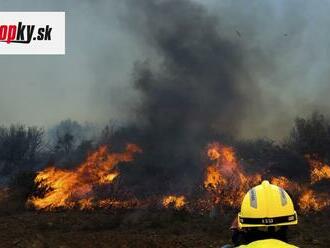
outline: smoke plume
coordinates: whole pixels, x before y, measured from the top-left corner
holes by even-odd
[[[201,152],[208,141],[217,136],[235,136],[239,130],[249,103],[245,93],[246,89],[257,92],[257,87],[250,78],[244,63],[243,51],[240,45],[223,37],[218,30],[218,20],[212,16],[200,5],[187,0],[151,1],[129,1],[133,23],[129,23],[155,54],[153,58],[137,63],[134,74],[134,85],[142,96],[141,103],[133,110],[138,112],[137,125],[143,129],[143,138],[139,143],[143,143],[155,173],[160,173],[159,167],[166,168],[165,177],[175,181],[175,177],[181,180],[183,175],[200,175],[201,170],[200,165]]]

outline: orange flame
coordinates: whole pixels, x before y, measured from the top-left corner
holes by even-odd
[[[84,162],[72,170],[50,167],[39,172],[35,178],[35,182],[44,195],[31,197],[28,201],[28,204],[32,204],[36,209],[41,209],[52,210],[58,208],[79,208],[82,210],[90,210],[96,208],[130,208],[146,206],[152,206],[161,202],[164,208],[186,209],[191,208],[196,205],[196,209],[200,211],[209,210],[211,206],[218,205],[235,208],[239,207],[244,196],[249,189],[262,181],[263,174],[248,174],[238,159],[233,148],[219,143],[210,143],[207,148],[206,153],[210,162],[205,171],[205,175],[203,183],[204,189],[208,192],[201,198],[189,199],[189,207],[187,204],[187,198],[182,195],[169,195],[159,199],[158,197],[154,198],[139,200],[133,197],[127,200],[119,200],[114,197],[109,197],[102,200],[95,196],[95,190],[100,186],[113,185],[120,174],[117,165],[121,162],[127,162],[132,161],[135,153],[141,152],[140,148],[135,145],[128,145],[125,151],[121,153],[109,153],[107,146],[101,146],[94,152],[90,154]],[[297,201],[299,208],[303,211],[317,211],[330,206],[330,198],[328,193],[320,193],[313,190],[314,184],[322,180],[330,179],[330,166],[322,162],[305,156],[310,165],[310,182],[306,183],[297,183],[283,176],[275,177],[270,178],[271,183],[279,186],[287,190]]]
[[[330,200],[328,196],[324,195],[317,195],[315,191],[309,189],[304,192],[303,193],[299,199],[298,204],[300,208],[301,209],[305,212],[310,211],[319,211],[326,207],[330,206]]]
[[[310,188],[311,185],[302,185],[291,181],[285,177],[282,176],[277,178],[272,178],[271,183],[283,188],[293,194],[298,201],[297,203],[299,207],[303,212],[318,211],[330,206],[330,200],[329,195],[328,195],[324,193],[318,193]]]
[[[93,208],[93,190],[96,185],[112,184],[119,175],[119,171],[116,165],[121,162],[128,162],[133,160],[133,155],[138,152],[141,152],[140,148],[132,144],[128,144],[124,153],[109,153],[106,146],[102,146],[96,151],[91,154],[87,157],[86,161],[74,169],[71,170],[61,169],[55,167],[51,167],[39,172],[35,178],[35,182],[38,186],[39,189],[45,189],[46,191],[43,197],[32,197],[27,201],[30,203],[37,209],[52,209],[61,207],[70,208],[78,206],[82,209],[89,209]]]
[[[211,195],[215,204],[221,204],[229,206],[238,207],[240,204],[242,199],[249,188],[261,182],[261,174],[250,175],[246,174],[241,167],[237,159],[233,148],[217,143],[213,143],[208,146],[207,151],[208,158],[212,161],[212,164],[207,167],[206,174],[204,182],[204,186]]]
[[[186,204],[186,200],[185,196],[177,196],[171,195],[163,198],[162,203],[165,208],[174,207],[176,209],[182,209]]]
[[[204,182],[204,186],[211,195],[213,204],[219,204],[223,206],[239,207],[242,199],[247,191],[252,187],[260,183],[262,178],[261,174],[248,175],[243,169],[241,165],[238,161],[233,148],[217,143],[213,143],[208,146],[207,151],[208,158],[213,162],[207,168]],[[298,200],[298,205],[302,211],[317,211],[330,206],[330,199],[329,194],[316,192],[311,189],[312,184],[325,179],[330,179],[330,166],[317,160],[313,160],[308,156],[305,157],[309,162],[311,169],[311,182],[304,184],[298,183],[290,180],[284,176],[274,177],[271,178],[271,183],[283,188],[292,194],[294,198]]]
[[[287,190],[294,195],[297,196],[298,201],[297,203],[300,209],[304,212],[315,211],[319,211],[325,208],[330,206],[330,200],[329,196],[325,193],[319,193],[311,189],[310,190],[311,185],[317,182],[326,177],[320,177],[318,172],[323,170],[321,169],[325,167],[324,165],[323,167],[321,162],[314,160],[309,160],[311,167],[311,180],[310,184],[301,184],[291,181],[287,178],[282,176],[276,178],[272,178],[271,183],[281,187]]]
[[[272,177],[271,179],[271,183],[280,187],[292,193],[297,193],[301,191],[302,190],[302,186],[295,182],[291,181],[287,178],[283,176],[279,176],[281,177]]]
[[[329,165],[317,160],[313,159],[310,158],[310,156],[306,156],[311,168],[311,183],[313,184],[318,182],[324,179],[330,179],[330,167]]]

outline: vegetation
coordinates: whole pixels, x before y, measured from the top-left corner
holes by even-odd
[[[46,132],[42,128],[18,124],[7,127],[0,127],[0,183],[7,184],[16,176],[22,180],[22,173],[32,173],[48,165],[54,165],[69,168],[82,161],[88,152],[103,144],[109,145],[115,150],[122,147],[127,142],[140,142],[139,129],[134,127],[120,127],[110,123],[101,130],[90,124],[83,124],[70,120],[64,120]],[[237,153],[249,170],[270,170],[273,175],[282,175],[299,180],[308,176],[308,166],[304,158],[306,154],[318,157],[326,161],[330,161],[330,121],[324,116],[318,113],[314,113],[307,118],[297,118],[288,137],[282,142],[275,142],[269,139],[241,140],[227,139],[228,143],[236,148]],[[153,174],[153,170],[149,165],[143,166],[140,161],[139,170],[127,169],[134,174]],[[154,163],[157,159],[148,154],[143,162],[150,164]],[[160,173],[167,174],[159,168]]]

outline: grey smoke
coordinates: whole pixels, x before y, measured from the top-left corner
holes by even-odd
[[[161,59],[158,68],[147,63],[138,65],[136,69],[136,76],[135,86],[142,94],[141,100],[142,104],[140,111],[142,118],[141,122],[146,122],[150,129],[158,129],[159,134],[165,136],[172,135],[178,137],[186,136],[192,141],[206,136],[210,131],[233,134],[239,131],[239,125],[244,117],[245,109],[249,103],[245,90],[257,97],[257,89],[244,65],[244,55],[240,44],[231,41],[221,36],[217,29],[217,19],[207,13],[203,7],[188,0],[171,0],[167,1],[130,1],[134,15],[134,29],[138,31],[148,45],[154,49]]]
[[[132,121],[132,111],[141,101],[141,91],[134,88],[131,83],[133,67],[136,61],[148,61],[153,70],[161,70],[158,65],[170,63],[169,59],[157,42],[150,40],[151,32],[140,26],[143,20],[151,17],[142,15],[148,13],[148,1],[66,1],[11,0],[1,2],[1,10],[67,10],[67,56],[0,56],[1,71],[0,92],[0,112],[1,124],[17,122],[47,126],[66,118],[102,123],[112,118],[124,123]],[[328,113],[329,72],[329,52],[330,36],[328,30],[330,22],[328,12],[330,1],[317,0],[313,1],[284,0],[274,1],[236,1],[196,0],[204,9],[208,18],[213,19],[211,28],[216,29],[219,36],[231,46],[235,47],[233,56],[241,56],[238,70],[244,74],[235,75],[234,95],[227,102],[228,106],[213,107],[212,111],[223,111],[224,115],[219,115],[215,121],[223,124],[226,120],[223,116],[229,115],[229,131],[244,137],[269,136],[273,138],[282,138],[287,132],[295,116],[308,114],[315,109]],[[149,6],[158,3],[171,1],[149,1]],[[234,108],[237,102],[243,103],[242,108]],[[221,126],[214,123],[216,129],[228,130]],[[126,24],[134,22],[139,26],[135,28]],[[238,112],[236,116],[231,113],[232,108]],[[193,13],[196,5],[190,4]],[[211,66],[210,76],[215,69]],[[174,20],[170,20],[167,25],[171,25]],[[183,1],[177,1],[178,7]],[[165,9],[160,15],[166,15]],[[176,64],[183,63],[179,59]],[[161,81],[166,78],[156,78]],[[241,35],[237,36],[236,29]]]
[[[246,109],[249,105],[247,94],[257,95],[258,90],[245,65],[245,59],[241,45],[222,36],[218,29],[218,20],[202,6],[189,0],[181,0],[155,1],[127,1],[131,9],[129,13],[131,18],[128,24],[155,54],[148,61],[137,64],[133,75],[135,88],[141,93],[141,99],[136,108],[138,112],[137,124],[142,130],[142,139],[137,142],[141,145],[147,157],[142,163],[153,170],[155,178],[163,181],[163,186],[167,182],[175,182],[175,188],[182,187],[183,182],[182,178],[184,174],[191,178],[195,176],[197,181],[202,174],[201,153],[208,142],[220,135],[236,135],[244,118]],[[165,173],[159,168],[166,168]]]

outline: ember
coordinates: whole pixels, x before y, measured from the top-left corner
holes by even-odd
[[[186,204],[186,200],[185,196],[177,196],[171,195],[163,198],[162,203],[165,208],[173,207],[177,209],[179,209],[183,208]]]

